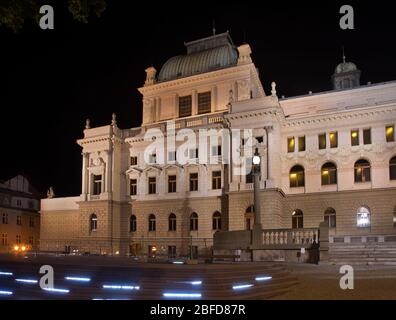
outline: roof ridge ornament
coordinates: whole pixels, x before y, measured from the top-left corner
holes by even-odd
[[[273,81],[271,84],[272,91],[271,89],[271,91],[272,97],[276,97],[277,95],[276,86],[276,82]]]
[[[144,86],[148,86],[153,85],[157,82],[156,76],[157,70],[152,66],[145,70],[146,74],[146,78]]]
[[[113,112],[112,115],[112,120],[111,125],[115,127],[117,126],[116,114]]]
[[[90,119],[86,119],[86,122],[85,129],[90,129],[91,128],[90,123]]]

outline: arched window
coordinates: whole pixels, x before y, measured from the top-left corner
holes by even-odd
[[[334,208],[328,208],[325,210],[324,217],[324,221],[327,222],[329,228],[336,228],[336,212]]]
[[[392,158],[389,163],[390,179],[391,180],[396,180],[396,156]]]
[[[156,231],[156,218],[154,214],[150,214],[149,217],[148,221],[149,225],[148,231]]]
[[[129,226],[130,232],[136,232],[137,228],[136,220],[136,216],[135,215],[131,215],[130,219],[129,223],[130,222]]]
[[[295,229],[299,229],[303,228],[303,213],[300,209],[296,209],[292,214],[292,228]]]
[[[290,188],[304,187],[305,185],[305,175],[303,166],[297,165],[290,170],[289,178],[290,180]]]
[[[212,221],[212,229],[215,230],[221,230],[221,213],[217,211],[213,214]]]
[[[371,169],[370,164],[367,160],[363,159],[356,161],[354,168],[355,183],[362,182],[370,182],[371,180]]]
[[[90,219],[90,231],[92,232],[97,230],[97,218],[96,214],[91,214]]]
[[[365,206],[363,206],[359,208],[357,212],[357,227],[360,228],[367,228],[371,226],[371,213],[369,208]]]
[[[171,213],[168,218],[168,231],[176,231],[176,215],[173,213]]]
[[[193,212],[190,217],[190,230],[193,231],[197,231],[198,229],[198,214],[194,212]]]
[[[245,212],[245,230],[252,230],[254,222],[254,205],[252,205],[248,207]]]
[[[321,173],[322,185],[332,185],[337,184],[337,168],[335,164],[330,162],[327,163],[326,163],[322,166]]]

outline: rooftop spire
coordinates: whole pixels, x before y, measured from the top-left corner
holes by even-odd
[[[342,46],[343,56],[343,63],[346,63],[346,59],[344,46]]]
[[[215,21],[215,20],[214,18],[212,21],[212,26],[213,36],[217,35],[216,34]]]

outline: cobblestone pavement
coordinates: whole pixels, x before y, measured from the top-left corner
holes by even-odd
[[[288,293],[276,297],[275,300],[396,300],[396,266],[391,267],[371,266],[354,266],[354,290],[342,290],[339,283],[343,274],[340,273],[340,266],[326,265],[290,264],[288,266],[293,275],[298,278],[299,284],[292,287]]]

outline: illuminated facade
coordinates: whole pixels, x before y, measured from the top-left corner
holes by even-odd
[[[82,192],[79,197],[42,199],[41,250],[53,251],[76,250],[94,253],[129,254],[152,254],[168,256],[186,255],[190,251],[210,252],[216,230],[242,230],[253,226],[253,186],[250,174],[236,174],[238,167],[223,163],[226,152],[225,146],[206,148],[209,164],[199,162],[203,149],[186,149],[187,163],[179,163],[175,150],[182,145],[182,140],[171,147],[167,144],[162,156],[153,152],[147,160],[143,154],[154,140],[146,138],[151,129],[164,132],[190,129],[198,134],[200,129],[226,130],[251,129],[254,139],[249,144],[257,146],[261,157],[261,214],[263,229],[290,229],[317,228],[322,221],[328,221],[331,236],[396,235],[396,147],[395,136],[396,114],[396,82],[360,86],[360,72],[354,64],[345,61],[338,65],[333,76],[334,91],[289,98],[278,98],[275,82],[267,95],[252,60],[250,46],[246,44],[236,47],[227,33],[186,43],[187,54],[170,58],[158,73],[153,67],[146,69],[146,82],[139,90],[143,97],[143,122],[140,128],[119,129],[114,115],[110,125],[93,128],[87,123],[83,138],[77,141],[82,148]]]
[[[33,250],[37,250],[39,245],[39,236],[40,220],[39,213],[40,197],[37,192],[32,189],[29,182],[25,177],[19,175],[11,179],[0,183],[0,252],[4,253],[9,252],[14,252],[16,248],[19,251]]]

